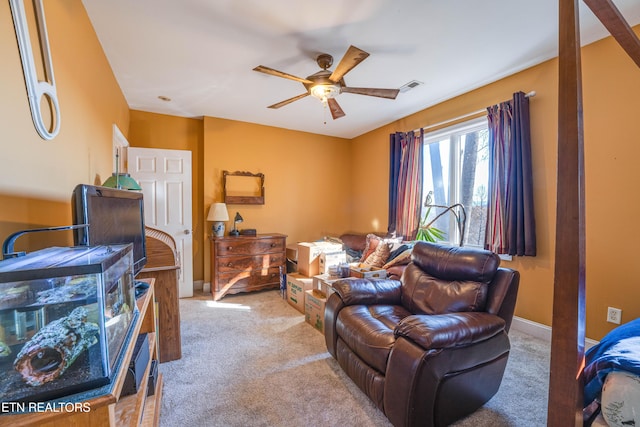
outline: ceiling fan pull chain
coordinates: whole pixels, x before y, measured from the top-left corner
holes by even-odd
[[[327,112],[327,102],[325,101],[322,102],[323,110],[323,122],[325,126],[327,122],[327,120],[326,122]]]

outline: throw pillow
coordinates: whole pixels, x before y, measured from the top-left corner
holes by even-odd
[[[393,258],[388,262],[381,267],[387,269],[394,266],[399,265],[407,265],[411,262],[411,258],[412,248],[408,248],[394,258]]]
[[[410,243],[406,243],[398,244],[396,243],[392,246],[390,254],[388,259],[387,262],[390,262],[395,258],[406,251],[407,249],[411,249],[413,247],[413,243],[408,242]]]
[[[374,267],[378,267],[379,268],[383,266],[388,258],[390,253],[390,245],[384,242],[379,242],[376,248],[373,253],[372,253],[365,259],[364,264],[370,265]]]
[[[382,239],[374,234],[368,234],[366,237],[366,242],[365,247],[362,253],[362,258],[361,256],[360,262],[364,263],[369,256],[375,251]]]

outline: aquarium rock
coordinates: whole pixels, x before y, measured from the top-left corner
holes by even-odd
[[[63,374],[74,362],[81,353],[97,342],[96,336],[99,331],[98,325],[87,321],[87,310],[83,307],[77,307],[67,316],[53,321],[45,326],[33,336],[31,340],[27,342],[18,354],[14,363],[14,367],[22,376],[24,381],[31,386],[38,386],[54,380]]]

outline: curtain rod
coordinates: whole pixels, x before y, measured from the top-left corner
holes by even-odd
[[[431,129],[432,128],[441,126],[446,124],[464,119],[470,117],[478,115],[487,111],[485,109],[480,110],[469,113],[450,119],[442,121],[438,123],[433,124],[420,128],[423,130]],[[531,91],[524,95],[528,98],[533,97],[537,94],[535,91]],[[417,129],[416,132],[421,130]]]

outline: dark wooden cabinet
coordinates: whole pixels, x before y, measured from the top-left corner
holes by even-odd
[[[286,271],[286,235],[280,234],[259,234],[255,236],[235,236],[211,237],[211,287],[214,300],[218,300],[227,294],[233,294],[241,292],[247,292],[280,287],[280,274]]]

